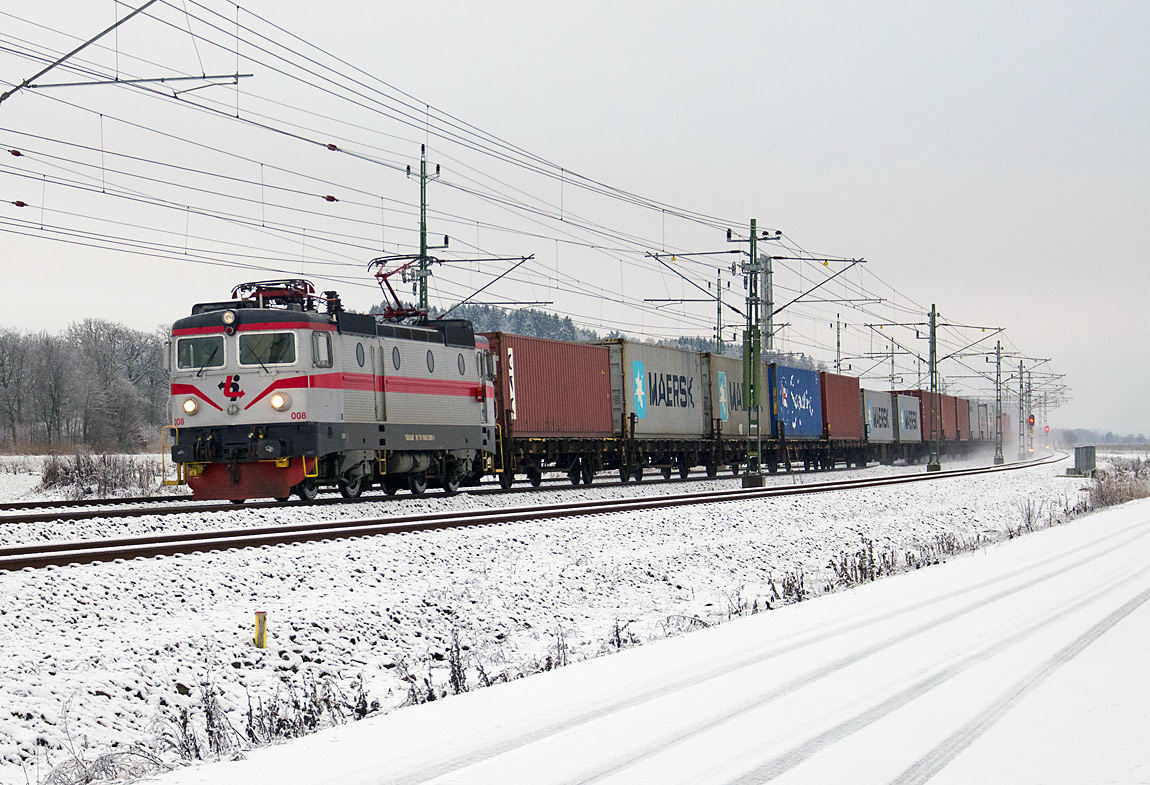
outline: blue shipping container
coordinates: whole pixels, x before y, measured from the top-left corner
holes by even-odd
[[[788,439],[817,439],[823,437],[822,412],[822,399],[818,372],[771,364],[768,369],[770,394],[771,436],[777,438],[781,435]]]

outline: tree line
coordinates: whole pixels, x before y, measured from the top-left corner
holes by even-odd
[[[166,418],[169,384],[164,358],[167,329],[144,333],[107,320],[87,319],[72,324],[60,334],[32,333],[0,327],[0,446],[12,449],[40,448],[54,450],[82,444],[99,451],[134,451],[155,440]]]

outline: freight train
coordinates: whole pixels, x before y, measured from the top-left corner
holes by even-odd
[[[172,419],[163,441],[179,471],[175,483],[189,484],[196,498],[240,501],[251,498],[314,499],[321,487],[335,487],[348,499],[377,484],[392,495],[403,488],[417,495],[434,486],[452,492],[492,475],[509,488],[521,474],[537,487],[546,471],[565,471],[572,483],[590,483],[600,471],[616,471],[621,481],[641,481],[648,469],[684,477],[697,466],[714,478],[723,468],[737,474],[745,468],[751,421],[741,360],[620,339],[591,343],[563,342],[501,333],[475,334],[469,322],[443,319],[404,324],[344,310],[335,291],[317,294],[310,281],[286,280],[240,284],[228,300],[194,305],[191,315],[173,323],[169,349]],[[766,472],[922,460],[935,429],[945,453],[967,452],[975,442],[993,440],[993,409],[965,399],[919,391],[885,392],[863,389],[855,377],[771,364],[760,367],[762,467]]]

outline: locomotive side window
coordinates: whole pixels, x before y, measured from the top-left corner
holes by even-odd
[[[294,334],[287,332],[278,333],[262,333],[240,334],[239,339],[239,361],[241,365],[254,365],[289,364],[295,362],[296,356]]]
[[[401,360],[400,351],[398,347],[393,347],[392,354],[392,363],[396,371],[400,369]]]
[[[461,376],[465,375],[466,366],[464,357],[462,353],[458,353],[457,365],[459,372]]]
[[[429,372],[434,372],[435,362],[433,352],[428,349],[426,357],[427,361],[427,365]]]
[[[312,332],[313,363],[315,367],[330,368],[333,364],[331,342],[330,335],[324,332]]]
[[[182,338],[177,341],[177,368],[182,369],[200,370],[198,369],[221,367],[225,364],[223,336],[201,336],[203,337]]]
[[[365,361],[365,353],[364,348],[362,343],[357,343],[356,348],[356,357],[357,363],[360,368],[364,367]]]

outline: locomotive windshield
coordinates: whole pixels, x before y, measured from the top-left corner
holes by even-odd
[[[182,338],[177,341],[177,368],[183,369],[199,370],[205,368],[223,367],[224,363],[224,349],[222,336],[204,336],[202,337]]]
[[[294,334],[287,332],[278,333],[257,333],[241,334],[239,338],[239,361],[241,365],[258,365],[287,364],[294,363],[296,358]]]

